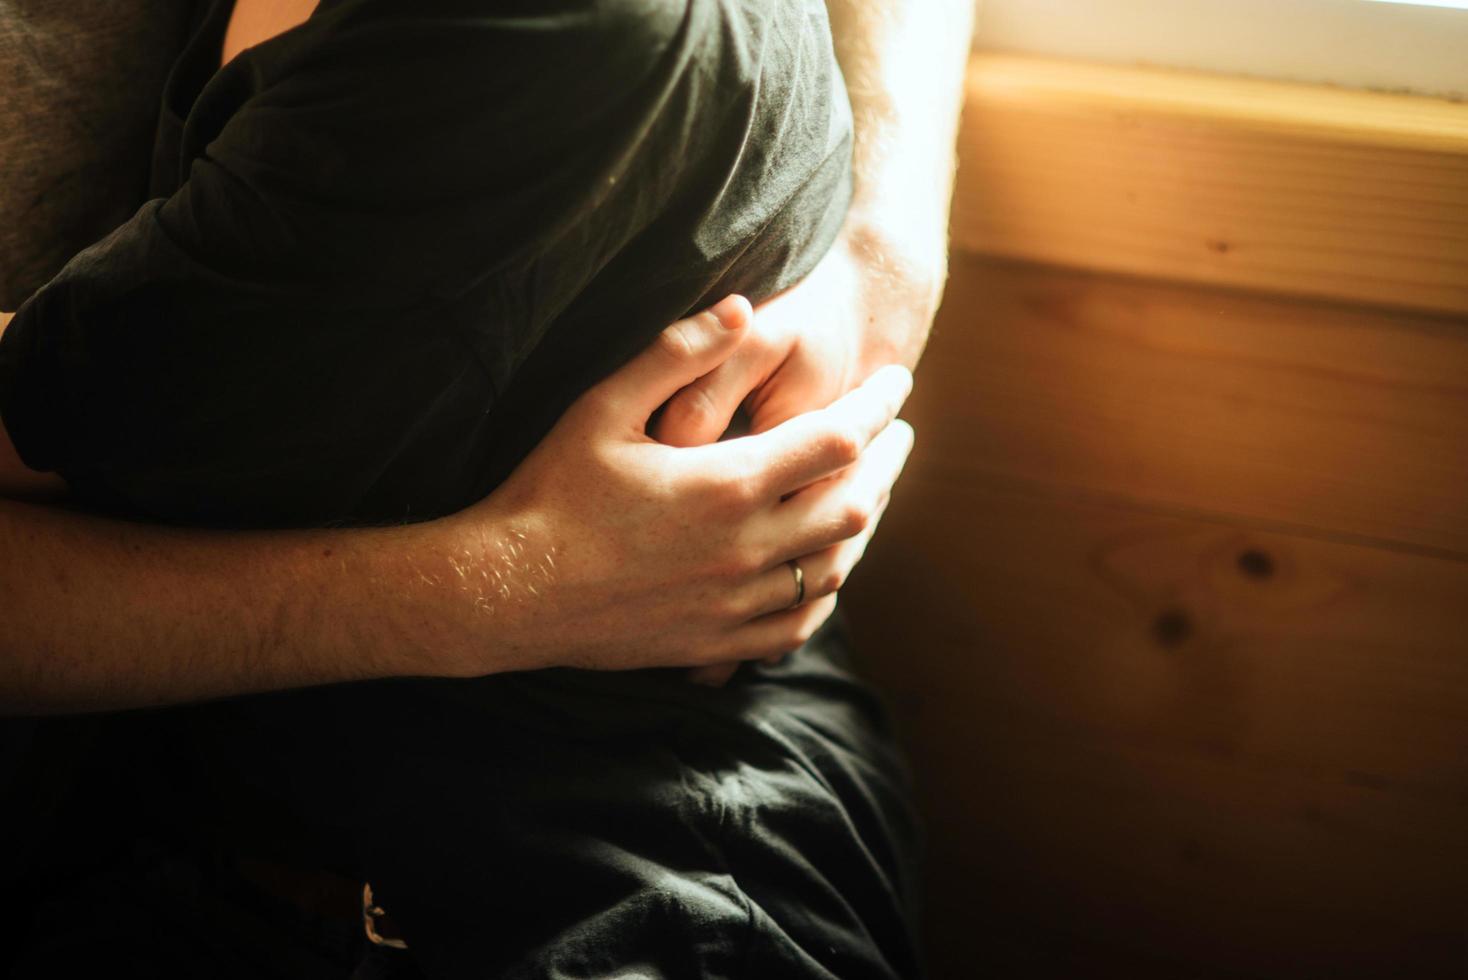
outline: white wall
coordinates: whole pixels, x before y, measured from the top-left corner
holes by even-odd
[[[1403,90],[1459,98],[1468,97],[1468,9],[1366,0],[980,0],[976,46],[983,49],[1037,53],[1132,64],[1147,64],[1386,90]]]

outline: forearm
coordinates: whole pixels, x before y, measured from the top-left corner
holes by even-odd
[[[0,713],[46,713],[128,708],[372,678],[463,673],[466,658],[482,674],[505,667],[503,654],[482,624],[484,607],[441,585],[450,567],[462,568],[463,538],[444,522],[395,528],[234,533],[161,527],[104,519],[31,501],[64,496],[63,480],[25,467],[0,424]],[[475,541],[494,535],[498,518],[483,516],[475,526]],[[0,337],[11,317],[0,313]]]
[[[844,242],[861,268],[872,364],[884,357],[914,365],[920,354],[946,278],[947,226],[954,174],[954,149],[962,101],[964,72],[972,30],[974,0],[827,0],[837,57],[845,77],[855,122],[854,196]]]
[[[894,420],[911,383],[907,372],[888,370],[796,424],[728,443],[677,450],[647,439],[647,420],[666,402],[725,363],[747,338],[751,317],[747,301],[731,296],[710,310],[669,326],[655,343],[581,396],[494,493],[463,511],[425,523],[392,528],[234,532],[144,526],[0,499],[0,711],[39,713],[136,707],[327,683],[395,676],[465,677],[555,667],[615,670],[696,666],[772,656],[801,646],[834,608],[835,596],[818,590],[847,572],[911,442],[909,429]],[[787,561],[812,557],[813,595],[792,609]]]
[[[60,509],[0,500],[0,710],[12,713],[68,712],[145,706],[340,681],[432,672],[426,645],[444,630],[423,611],[408,529],[236,533],[175,530],[100,519]]]

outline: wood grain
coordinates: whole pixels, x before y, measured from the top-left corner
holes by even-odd
[[[953,220],[954,243],[968,250],[1109,271],[1459,314],[1468,313],[1468,106],[1441,100],[1179,72],[987,54],[976,56],[970,65]]]
[[[1468,760],[1468,563],[1157,515],[1111,504],[1050,497],[1024,486],[951,478],[929,460],[916,462],[845,602],[878,682],[894,700],[916,762],[930,838],[928,921],[935,976],[1300,977],[1460,976],[1468,966]]]
[[[918,445],[876,541],[843,598],[870,671],[892,699],[912,750],[930,833],[928,923],[935,977],[1462,977],[1468,969],[1468,323],[956,256],[947,298],[909,410]]]
[[[945,303],[910,411],[933,455],[958,478],[988,474],[1073,486],[1194,512],[1438,553],[1468,556],[1468,322],[1407,315],[1102,276],[956,255]]]

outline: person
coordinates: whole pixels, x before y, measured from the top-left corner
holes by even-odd
[[[907,387],[900,373],[748,445],[721,444],[714,455],[664,449],[641,433],[653,411],[739,340],[750,314],[740,300],[669,328],[669,337],[584,397],[542,443],[545,453],[480,503],[448,520],[368,531],[188,537],[39,508],[10,507],[28,536],[93,534],[89,548],[108,542],[127,574],[104,562],[76,564],[63,554],[13,539],[6,571],[15,607],[61,611],[57,618],[13,620],[4,633],[9,652],[0,669],[0,691],[11,711],[112,709],[331,682],[397,676],[473,676],[557,666],[621,669],[705,664],[775,655],[804,641],[831,610],[830,590],[819,584],[850,570],[875,525],[846,516],[853,505],[875,514],[911,440],[902,422],[887,431]],[[335,584],[369,585],[374,597],[360,605],[366,620],[344,629],[330,603],[280,572],[312,561],[336,571]],[[252,597],[242,610],[274,609],[276,631],[309,650],[333,649],[334,657],[272,658],[290,648],[283,642],[262,643],[261,629],[221,622],[219,614],[237,610],[241,595]],[[543,553],[532,570],[514,559],[528,529],[563,537],[599,534],[602,555],[584,556],[567,547]],[[214,618],[207,633],[159,647],[156,636],[191,624],[189,610]],[[785,562],[799,559],[812,583],[794,609]],[[864,442],[884,435],[845,475],[852,432]],[[657,534],[654,516],[679,528],[696,524],[698,536]],[[476,588],[444,591],[442,581],[472,572]],[[826,485],[793,504],[778,499],[829,476]],[[765,500],[733,499],[751,484],[770,487]],[[655,479],[673,487],[649,508],[648,488]],[[104,631],[103,623],[115,623],[98,655],[85,646]],[[604,473],[592,464],[614,453],[618,464]],[[739,568],[744,552],[758,545],[753,568]],[[227,559],[217,578],[211,578],[216,551]],[[12,483],[25,479],[10,452]],[[707,601],[716,588],[735,604]],[[201,662],[190,670],[173,657]]]
[[[176,520],[181,515],[192,522],[210,522],[238,523],[243,521],[259,521],[263,515],[266,523],[276,523],[282,511],[289,512],[289,518],[299,519],[301,515],[306,515],[306,524],[333,519],[334,516],[321,509],[328,501],[320,492],[322,488],[314,487],[302,496],[282,497],[282,484],[272,482],[281,478],[281,474],[252,472],[249,465],[241,466],[239,458],[231,455],[240,451],[239,440],[217,446],[204,445],[206,462],[235,464],[216,468],[215,472],[209,472],[208,466],[199,471],[177,470],[175,459],[183,455],[197,466],[200,444],[198,434],[184,431],[189,438],[178,438],[180,433],[170,432],[180,443],[187,443],[188,454],[179,453],[178,447],[164,446],[161,453],[151,447],[141,465],[135,457],[117,451],[118,437],[145,428],[138,425],[139,422],[166,421],[177,425],[179,415],[168,409],[187,405],[191,410],[202,406],[208,410],[219,410],[212,418],[217,423],[221,417],[228,424],[232,420],[231,412],[238,412],[239,407],[222,401],[217,390],[201,390],[199,386],[185,383],[184,389],[190,398],[174,402],[155,398],[146,390],[141,390],[137,379],[125,376],[129,370],[146,370],[139,364],[136,353],[109,348],[106,336],[107,325],[120,322],[128,323],[129,329],[155,330],[155,324],[148,319],[153,316],[164,322],[166,329],[158,330],[158,336],[144,335],[144,348],[153,356],[165,350],[174,363],[194,367],[201,362],[199,354],[215,373],[203,372],[204,377],[212,383],[229,375],[219,373],[219,362],[225,360],[216,352],[201,351],[189,346],[198,342],[173,325],[181,323],[191,326],[202,321],[212,327],[217,325],[199,316],[201,310],[210,310],[210,304],[218,304],[221,292],[227,294],[229,301],[212,311],[221,313],[227,322],[231,317],[241,317],[240,305],[247,307],[247,312],[259,317],[259,309],[248,310],[249,304],[261,302],[259,293],[254,292],[259,284],[253,280],[226,282],[224,289],[216,277],[207,287],[192,285],[186,275],[177,275],[177,269],[169,269],[168,260],[173,257],[159,254],[180,243],[177,237],[160,241],[153,239],[143,257],[155,261],[163,260],[167,291],[149,283],[157,282],[138,275],[138,271],[126,263],[140,261],[137,255],[130,255],[127,235],[156,235],[154,220],[165,225],[164,231],[176,232],[176,227],[168,227],[165,219],[177,219],[181,211],[186,220],[192,216],[187,206],[193,205],[196,213],[220,215],[239,223],[248,231],[272,234],[278,231],[267,223],[256,224],[261,218],[250,211],[250,201],[240,201],[230,196],[231,188],[225,183],[221,197],[211,200],[208,179],[200,180],[193,187],[185,187],[181,203],[171,216],[164,210],[182,198],[172,197],[163,207],[134,220],[132,227],[124,227],[122,234],[104,243],[92,255],[75,264],[70,276],[65,274],[27,307],[19,324],[30,336],[19,347],[7,341],[7,351],[23,350],[25,371],[12,375],[23,379],[41,375],[47,381],[55,381],[54,374],[60,373],[69,383],[62,388],[62,392],[80,392],[82,398],[98,405],[106,404],[123,416],[133,416],[136,412],[140,417],[127,417],[123,421],[128,424],[117,426],[117,420],[87,417],[87,405],[57,404],[55,418],[69,424],[83,423],[80,431],[46,432],[51,441],[50,451],[55,452],[57,444],[69,455],[62,464],[74,488],[81,487],[99,503],[120,507],[128,505],[136,508],[141,503]],[[497,718],[515,718],[526,719],[525,704],[540,699],[542,709],[548,702],[557,705],[560,710],[571,704],[579,704],[578,691],[557,690],[568,684],[574,689],[582,679],[560,677],[537,685],[516,685],[513,699],[490,697],[487,702],[493,706],[505,709]],[[336,52],[349,64],[355,54],[360,59],[371,53],[373,44],[382,44],[382,37],[371,32],[372,20],[363,11],[371,5],[340,4],[334,11],[341,15],[339,22],[344,30],[357,30],[367,45],[364,49],[352,50],[350,47]],[[226,239],[223,243],[200,232],[197,240],[188,240],[188,232],[198,231],[185,226],[183,248],[200,246],[224,248],[221,255],[207,255],[212,260],[244,260],[250,273],[259,273],[263,268],[255,264],[261,260],[260,254],[233,255],[233,239]],[[362,304],[366,304],[369,309],[392,308],[395,326],[402,324],[403,305],[380,302],[385,297],[373,295],[374,282],[368,287],[366,296],[350,298],[356,301],[346,311],[357,315],[371,315]],[[341,314],[327,304],[348,298],[339,293],[322,299],[304,298],[299,294],[290,294],[288,282],[284,289],[291,300],[305,305],[312,315],[329,319],[329,314]],[[748,370],[752,359],[742,362],[733,357],[707,377],[716,395],[719,391],[733,390],[737,384],[722,389],[711,383],[739,377],[735,370],[727,370],[731,364],[738,370]],[[265,405],[263,417],[251,417],[250,423],[262,427],[272,441],[287,433],[282,424],[286,419],[271,413],[271,407]],[[239,345],[227,351],[232,366],[242,367],[246,373],[261,366],[258,360],[251,360],[259,356]],[[392,705],[376,704],[374,711],[366,713],[381,724],[394,716],[394,709],[411,703],[411,699],[394,696]],[[224,163],[228,167],[230,147],[223,138],[209,145],[210,160],[205,161],[204,170],[210,164]],[[268,166],[261,166],[262,161],[249,159],[248,153],[233,162],[259,168],[253,170],[252,177],[268,180],[288,171],[278,170],[272,173]],[[418,934],[430,937],[435,932],[436,924],[454,922],[454,916],[419,918]],[[302,90],[289,91],[289,85],[279,101],[272,104],[272,98],[263,99],[265,109],[278,109],[283,106],[288,109],[302,105],[285,96],[301,97]],[[371,429],[369,424],[401,418],[397,410],[402,406],[391,406],[386,415],[372,415],[369,408],[359,430]],[[323,447],[328,452],[328,461],[361,462],[352,457],[351,452],[357,446],[345,446],[345,456],[337,447]],[[246,447],[259,453],[261,437],[248,431],[230,430],[230,435],[239,434]],[[257,151],[269,141],[259,141],[259,134],[252,134],[245,128],[242,146],[245,151]],[[373,505],[384,506],[388,501],[373,501],[350,516],[356,519],[382,518],[382,513],[373,513]],[[319,358],[322,352],[310,346],[316,342],[312,337],[304,338],[305,349],[292,352],[302,354],[309,365],[317,362],[313,358]],[[502,206],[508,208],[501,216],[506,222],[498,222],[495,227],[501,229],[507,225],[515,228],[516,208],[520,202]],[[440,751],[446,745],[460,744],[467,740],[450,738],[419,739],[419,744],[432,744]],[[648,678],[637,678],[636,691],[644,698],[649,692],[657,692],[660,698],[666,693],[654,683],[651,688],[645,687]],[[345,255],[330,255],[332,262],[345,258],[348,263],[361,260],[362,256],[356,253],[356,243],[349,243]],[[282,56],[279,64],[289,64],[294,71],[299,69],[299,63],[292,64],[290,46],[277,47],[274,54]],[[54,391],[50,386],[43,386],[32,381],[22,383],[28,385],[24,393],[31,398],[37,397],[37,391]],[[313,125],[321,125],[330,130],[330,119],[310,117],[309,113],[302,121],[310,132]],[[575,712],[576,721],[584,722],[587,718],[595,718],[596,704],[588,705],[586,711]],[[537,375],[533,364],[529,368],[523,363],[513,373],[517,381],[526,375]],[[459,239],[454,245],[461,248],[470,232],[458,235],[459,230],[450,223],[451,233],[446,237]],[[462,953],[462,938],[456,941],[452,936],[442,940],[441,949],[457,948]],[[180,356],[173,348],[161,347],[162,340],[184,345],[188,357]],[[380,861],[385,876],[389,881],[395,873],[391,858]],[[78,349],[84,349],[80,364],[76,360],[61,364],[63,371],[57,371],[57,363],[63,356],[75,358]],[[803,252],[818,254],[827,242],[807,242]],[[363,366],[355,362],[350,363],[353,380],[360,385]],[[386,725],[388,731],[413,732],[414,724]],[[532,442],[541,434],[534,424],[516,430],[523,438],[527,428],[533,437]],[[426,863],[414,862],[416,867],[428,866],[441,869],[445,866],[440,854],[439,860]],[[263,345],[269,349],[271,343],[280,343],[281,338],[273,335],[267,330]],[[617,799],[615,789],[594,798],[605,802]],[[615,693],[614,689],[598,687],[597,696],[604,703],[609,692]],[[675,398],[666,419],[678,420],[678,413],[674,410],[680,402]],[[782,678],[782,684],[773,686],[792,689],[799,685],[790,683],[794,677]],[[260,69],[270,63],[262,57],[254,66],[258,83]],[[383,340],[370,330],[375,324],[369,322],[367,335],[375,344]],[[479,688],[475,698],[480,709],[487,703],[481,695],[485,692]],[[124,360],[109,364],[107,354],[123,354]],[[586,760],[583,756],[572,761],[578,769],[584,771]],[[124,376],[122,385],[108,372],[114,368]],[[33,458],[35,445],[47,446],[47,439],[35,439],[31,444]],[[580,118],[595,120],[598,115],[594,110],[583,113]],[[462,687],[446,693],[452,699],[465,693]],[[54,376],[48,377],[41,371],[34,370],[38,365],[51,369]],[[399,774],[407,780],[394,785],[408,785],[412,782],[412,773]],[[436,260],[440,258],[452,260],[452,253],[435,254],[429,257]],[[120,270],[116,264],[108,269],[106,260],[123,259]],[[506,757],[528,758],[532,753],[506,753]],[[484,867],[476,868],[474,878],[482,883]],[[209,333],[211,343],[221,343],[219,333]],[[223,453],[223,460],[206,455],[217,449]],[[765,257],[776,268],[785,259]],[[587,236],[578,228],[577,241],[583,245]],[[230,91],[224,82],[216,86],[216,93]],[[406,895],[415,891],[413,887],[401,887],[399,894]],[[223,469],[231,481],[225,486],[220,480]],[[523,840],[525,835],[507,834],[505,839]],[[175,73],[175,80],[190,74],[187,69]],[[396,263],[406,258],[401,252],[391,256]],[[301,74],[283,75],[288,80],[299,81]],[[566,386],[574,396],[579,389],[575,383]],[[190,184],[198,177],[198,161],[196,160],[196,171],[189,177]],[[278,272],[265,260],[263,271]],[[282,283],[268,283],[277,292],[281,291]],[[105,432],[97,432],[88,427],[101,424]],[[605,228],[591,229],[591,234],[605,234]],[[202,106],[203,118],[208,118],[209,105]],[[827,686],[835,683],[830,675],[822,681]],[[298,447],[287,442],[287,451],[299,451]],[[156,376],[144,375],[144,381],[156,382]],[[675,694],[678,699],[687,697],[682,688]],[[617,718],[617,726],[625,726],[627,718]],[[438,266],[426,260],[421,265],[436,269]],[[120,279],[127,288],[116,290],[116,283]],[[351,355],[333,347],[329,353]],[[198,256],[184,255],[186,261],[197,261]],[[542,338],[541,342],[555,345],[555,339]],[[374,350],[374,357],[383,358],[383,350]],[[95,350],[84,350],[89,342],[97,345]],[[513,403],[515,388],[509,389],[509,400]],[[546,691],[554,691],[555,697],[547,701]],[[212,265],[205,263],[208,272],[218,273]],[[423,948],[432,949],[436,945],[432,939]],[[462,834],[449,836],[449,839],[464,840]],[[360,16],[353,21],[351,7],[357,7],[355,13]],[[235,323],[249,322],[252,326],[258,325],[256,320],[243,320]],[[867,753],[864,758],[876,758],[880,753]],[[523,421],[528,410],[522,411],[517,421]],[[260,342],[260,337],[250,337],[250,344]],[[718,419],[718,413],[712,413],[706,421]],[[757,424],[761,405],[755,404]],[[798,362],[788,359],[780,368]],[[381,247],[380,239],[371,243],[374,247]],[[578,289],[585,290],[586,283],[577,283]],[[89,456],[88,453],[104,454],[100,460],[96,456]],[[354,279],[352,285],[360,287],[363,283]],[[342,400],[356,409],[350,398]],[[238,98],[238,89],[227,97]],[[267,199],[267,202],[278,206],[281,202]],[[279,210],[265,218],[279,217]],[[395,368],[411,360],[393,363]],[[319,287],[320,279],[308,280]],[[786,299],[793,299],[799,290],[787,296]],[[340,417],[330,420],[335,423],[343,423]],[[421,820],[421,814],[413,814],[411,818]],[[157,269],[142,269],[157,275]],[[772,399],[764,403],[766,406],[776,404]],[[278,301],[278,295],[268,297],[271,301]],[[226,346],[229,342],[227,330],[224,335]],[[559,417],[556,412],[545,413],[552,417]],[[187,270],[198,273],[197,265]],[[252,105],[247,97],[245,104],[247,109]],[[194,105],[194,112],[200,112],[200,105]],[[734,203],[748,205],[748,199]],[[345,472],[352,473],[353,467],[347,466]],[[287,148],[290,152],[297,152],[300,148]],[[562,342],[575,348],[571,340]],[[139,447],[135,444],[126,448],[136,450]],[[765,274],[769,275],[772,267],[766,267]],[[645,798],[638,802],[645,809]],[[703,397],[695,387],[693,394]],[[130,336],[129,345],[138,339]],[[270,447],[273,451],[282,448],[276,445]],[[316,547],[320,539],[316,539],[311,547]],[[637,22],[638,27],[646,26],[642,21]],[[454,959],[444,969],[451,969]],[[849,955],[866,955],[847,951]],[[375,386],[372,391],[386,390]],[[438,731],[438,735],[447,735],[448,732]],[[580,370],[587,371],[586,365],[581,365]],[[13,416],[13,410],[7,414],[7,419]],[[330,269],[319,270],[329,275]],[[285,216],[300,219],[301,215]],[[463,929],[458,934],[462,937],[466,933]],[[788,267],[787,274],[797,266]],[[190,123],[196,118],[191,112]],[[537,220],[545,217],[538,212]],[[358,191],[360,188],[349,188],[349,191]],[[293,324],[300,322],[297,318],[290,322]],[[300,202],[286,201],[285,203],[299,204]],[[341,487],[329,488],[339,492]],[[457,717],[456,724],[465,719]],[[330,100],[323,100],[324,104],[331,104]],[[393,76],[398,83],[403,79]],[[376,370],[381,370],[381,359]],[[343,427],[352,431],[350,424]],[[778,392],[779,386],[770,386]],[[497,434],[504,439],[505,432]],[[246,464],[255,462],[247,458]],[[170,462],[176,466],[169,470]],[[577,754],[571,752],[566,759]],[[105,397],[125,395],[130,397]],[[329,398],[327,404],[335,405]],[[383,814],[378,814],[381,819],[386,819]],[[281,223],[289,225],[289,219]],[[774,276],[777,283],[780,274]],[[237,294],[230,290],[242,290]],[[145,411],[138,413],[139,406]],[[334,750],[341,746],[331,745]],[[319,376],[312,381],[321,381]],[[582,250],[574,254],[585,254]],[[581,50],[573,45],[573,50]],[[618,120],[619,125],[626,120]]]

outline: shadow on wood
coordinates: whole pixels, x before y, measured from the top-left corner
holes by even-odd
[[[961,256],[909,410],[919,444],[875,543],[845,596],[869,669],[891,696],[913,752],[931,834],[928,917],[935,977],[1462,977],[1468,970],[1468,408],[1468,323],[1149,283]]]

